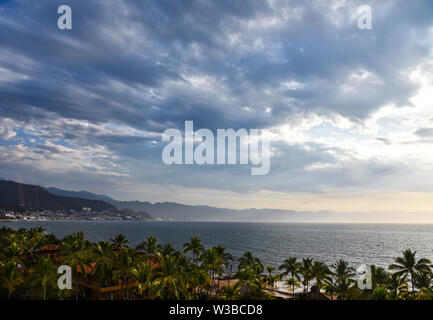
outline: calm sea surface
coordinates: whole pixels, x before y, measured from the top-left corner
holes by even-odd
[[[130,240],[130,245],[134,246],[150,236],[155,236],[159,242],[169,242],[178,249],[193,236],[198,236],[206,247],[221,244],[238,259],[245,251],[250,250],[267,265],[279,266],[286,257],[293,256],[300,258],[309,257],[328,263],[332,263],[341,258],[347,260],[356,268],[362,265],[373,263],[382,266],[388,266],[401,251],[407,248],[416,249],[418,257],[425,257],[433,260],[433,225],[393,224],[312,224],[290,223],[236,223],[214,222],[100,222],[78,221],[57,221],[27,222],[1,222],[0,227],[7,226],[13,228],[42,226],[49,232],[61,237],[75,231],[83,231],[90,241],[108,240],[117,234],[122,233]]]

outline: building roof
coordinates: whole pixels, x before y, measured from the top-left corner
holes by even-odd
[[[44,246],[39,248],[40,251],[57,251],[60,247],[59,245],[53,244],[49,244],[51,245]]]

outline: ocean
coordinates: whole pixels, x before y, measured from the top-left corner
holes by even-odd
[[[401,251],[408,248],[417,251],[417,258],[424,257],[433,260],[433,224],[350,224],[276,223],[244,223],[222,222],[140,222],[136,221],[120,222],[68,221],[18,221],[14,222],[0,222],[0,227],[5,226],[13,228],[29,228],[42,226],[48,233],[53,233],[60,238],[74,231],[83,231],[87,239],[92,241],[107,240],[122,232],[129,240],[131,246],[135,246],[150,236],[156,237],[159,243],[168,242],[180,250],[183,244],[189,241],[190,236],[198,236],[206,247],[221,244],[237,259],[247,250],[252,251],[254,255],[261,259],[264,265],[271,265],[277,268],[288,256],[294,256],[299,258],[310,257],[332,265],[337,259],[345,259],[355,268],[365,265],[374,264],[385,267],[392,263],[397,256],[401,255]]]

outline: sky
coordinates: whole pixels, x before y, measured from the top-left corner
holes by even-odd
[[[233,208],[274,208],[304,211],[327,210],[346,212],[396,211],[413,212],[431,212],[433,203],[433,2],[428,0],[403,1],[293,0],[228,1],[114,0],[75,1],[39,0],[2,0],[0,4],[0,178],[33,184],[105,194],[120,200],[165,201]],[[186,120],[193,120],[195,129],[267,129],[271,137],[270,173],[263,176],[251,176],[249,165],[165,165],[161,158],[163,148],[162,133],[169,128],[183,129]],[[59,30],[57,8],[64,3],[72,7],[72,30]],[[372,10],[372,30],[358,29],[357,7],[368,4]]]

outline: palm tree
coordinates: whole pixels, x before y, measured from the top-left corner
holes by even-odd
[[[223,258],[215,247],[212,247],[207,250],[202,254],[201,259],[202,263],[201,264],[202,267],[209,271],[211,279],[212,279],[212,291],[214,287],[216,275],[217,275],[221,276],[226,262],[225,262]]]
[[[424,289],[423,288],[428,290],[431,289],[432,278],[432,274],[427,272],[416,272],[414,275],[414,286],[420,289]]]
[[[406,282],[406,279],[400,275],[396,273],[391,273],[393,274],[388,274],[388,277],[386,286],[389,291],[390,291],[390,295],[393,299],[397,299],[399,297],[400,293],[403,293],[408,291],[408,286]]]
[[[204,269],[194,264],[190,264],[190,269],[188,273],[188,277],[190,288],[192,295],[199,299],[203,298],[203,292],[208,292],[212,285],[211,278],[208,272]]]
[[[101,241],[96,244],[92,245],[92,249],[91,254],[92,260],[94,263],[91,274],[94,277],[99,281],[99,285],[101,288],[102,282],[111,281],[113,277],[113,272],[115,257],[112,247],[109,243],[104,241]]]
[[[225,246],[219,245],[215,247],[214,247],[221,261],[222,266],[224,270],[221,270],[222,273],[223,271],[226,275],[227,274],[227,270],[230,265],[230,262],[233,261],[233,257],[231,253],[226,252],[226,248],[224,247]],[[219,289],[219,286],[221,275],[220,276],[218,279],[218,283],[217,286]],[[229,277],[231,277],[231,270],[230,273]]]
[[[247,297],[251,294],[258,296],[262,294],[263,279],[262,274],[265,268],[259,258],[254,257],[250,251],[246,251],[243,256],[239,260],[238,267],[238,271],[236,276],[239,280],[239,283],[243,285],[246,289],[245,293]]]
[[[239,288],[237,285],[233,285],[231,286],[225,286],[223,289],[223,294],[225,298],[230,300],[234,300],[235,297],[239,295]]]
[[[258,296],[261,292],[262,287],[261,274],[262,270],[258,264],[254,264],[256,265],[248,266],[244,267],[237,271],[236,276],[239,280],[238,285],[245,289],[245,297],[250,299],[253,298],[249,295],[256,293]]]
[[[136,266],[132,268],[131,273],[132,278],[134,279],[137,284],[137,290],[139,295],[143,295],[147,290],[148,298],[151,298],[151,291],[153,279],[153,274],[152,269],[150,264],[145,262],[139,262]]]
[[[214,247],[219,256],[222,260],[224,264],[224,267],[227,268],[230,264],[231,261],[233,261],[233,257],[231,253],[226,252],[226,248],[224,246],[220,245]]]
[[[379,286],[373,290],[373,298],[376,300],[386,300],[388,295],[386,288],[382,287]]]
[[[351,289],[352,289],[355,282],[354,277],[356,274],[355,270],[351,267],[349,267],[349,263],[347,261],[340,259],[335,263],[331,265],[332,270],[331,273],[333,277],[329,277],[324,281],[326,281],[327,291],[337,295],[338,298],[344,300],[349,294]]]
[[[397,270],[396,273],[402,276],[406,279],[409,274],[411,278],[412,290],[413,292],[415,289],[415,272],[431,272],[430,265],[431,265],[431,261],[427,259],[423,259],[416,260],[416,251],[413,252],[409,249],[407,249],[401,253],[404,255],[395,259],[395,263],[390,265],[389,268],[391,270]]]
[[[16,263],[16,262],[12,261],[8,261],[3,264],[3,266],[0,270],[0,286],[6,289],[8,293],[8,299],[10,299],[13,292],[15,290],[17,286],[21,284],[23,280],[23,276]]]
[[[417,295],[416,300],[432,300],[433,296],[433,295],[432,291],[424,287],[422,287]]]
[[[314,261],[314,262],[311,266],[311,275],[313,279],[316,279],[316,285],[319,289],[322,287],[322,283],[331,272],[326,264],[322,262],[318,261]]]
[[[161,245],[159,245],[158,244],[157,249],[162,255],[166,256],[167,255],[176,255],[178,254],[174,248],[170,243],[165,243]]]
[[[335,294],[336,296],[336,288],[337,286],[335,277],[329,276],[325,279],[325,281],[323,285],[326,293],[330,295],[331,296],[331,300],[333,300],[334,296]]]
[[[338,299],[344,300],[349,294],[353,284],[356,282],[352,279],[348,277],[340,277],[338,278],[329,278],[325,280],[326,282],[326,291],[332,294],[336,294]]]
[[[337,262],[330,266],[333,268],[333,269],[332,273],[338,278],[336,279],[353,278],[356,274],[355,269],[349,266],[349,264],[346,260],[338,259]]]
[[[136,247],[137,250],[142,250],[148,257],[152,258],[156,256],[157,252],[157,241],[155,237],[151,236],[143,242]]]
[[[388,278],[388,274],[384,268],[375,266],[376,265],[370,265],[371,275],[371,282],[372,288],[373,290],[377,288],[378,287],[382,287],[386,285]]]
[[[138,261],[138,252],[134,249],[128,247],[120,252],[117,256],[115,260],[114,268],[113,273],[113,278],[117,280],[117,279],[121,279],[121,289],[125,288],[126,294],[128,294],[128,278],[131,274],[132,269],[135,267]]]
[[[297,258],[293,257],[288,257],[290,258],[285,259],[283,264],[279,266],[279,270],[284,270],[284,271],[281,276],[285,276],[290,275],[291,279],[290,284],[291,282],[292,288],[292,293],[294,297],[295,292],[295,288],[296,282],[300,280],[299,274],[300,272],[301,265],[298,261],[297,263]]]
[[[275,269],[275,267],[271,266],[266,266],[266,269],[268,273],[264,278],[265,283],[272,288],[274,288],[275,284],[275,282],[279,280],[279,275],[273,275],[272,273]]]
[[[281,279],[279,274],[272,275],[274,274],[270,274],[263,277],[264,280],[266,285],[270,286],[272,289],[275,288],[275,283]]]
[[[190,242],[183,245],[184,250],[183,252],[185,253],[192,252],[193,256],[193,261],[197,261],[196,260],[204,250],[204,248],[200,240],[197,236],[194,236],[190,238]]]
[[[125,235],[121,234],[117,234],[113,239],[110,239],[110,240],[116,249],[121,249],[126,247],[128,242],[130,241],[126,239]]]
[[[308,292],[309,288],[309,283],[313,278],[312,269],[312,265],[313,259],[309,258],[303,258],[302,261],[300,269],[300,273],[302,276],[302,282],[304,286],[304,292]]]
[[[41,285],[43,288],[43,300],[46,300],[47,292],[47,287],[50,283],[54,288],[56,285],[58,276],[56,267],[49,257],[40,257],[37,262],[30,271],[28,281],[32,284]]]
[[[12,260],[18,263],[19,262],[23,252],[27,252],[28,248],[27,241],[27,237],[14,233],[8,233],[4,238],[4,248],[5,246],[4,253],[6,256],[7,260]]]
[[[79,279],[78,274],[80,270],[84,276],[87,276],[86,271],[86,267],[89,266],[89,254],[87,248],[87,244],[84,238],[84,232],[75,232],[68,236],[63,239],[62,246],[64,261],[63,263],[70,266],[73,272],[73,276],[75,279],[75,299],[78,300],[79,284]]]
[[[265,268],[259,258],[254,257],[250,251],[246,251],[242,257],[238,261],[238,270],[235,277],[239,279],[239,283],[245,290],[245,294],[248,298],[250,294],[261,295],[262,287],[264,284],[262,274]]]
[[[252,267],[257,266],[262,270],[259,272],[263,272],[263,265],[259,258],[254,257],[252,253],[250,251],[246,251],[243,256],[239,259],[238,270],[248,267]]]
[[[181,299],[183,294],[188,290],[185,283],[184,275],[180,271],[178,263],[178,258],[174,256],[164,255],[163,256],[160,252],[157,256],[159,265],[155,271],[155,279],[154,283],[155,293],[157,297],[164,299]]]
[[[29,244],[29,248],[32,250],[33,250],[40,247],[42,244],[45,236],[44,233],[44,229],[41,227],[37,227],[39,228],[33,228],[31,229],[26,233],[28,237]]]
[[[271,276],[273,271],[275,270],[275,267],[271,266],[266,266],[266,270],[268,271],[268,275]]]

